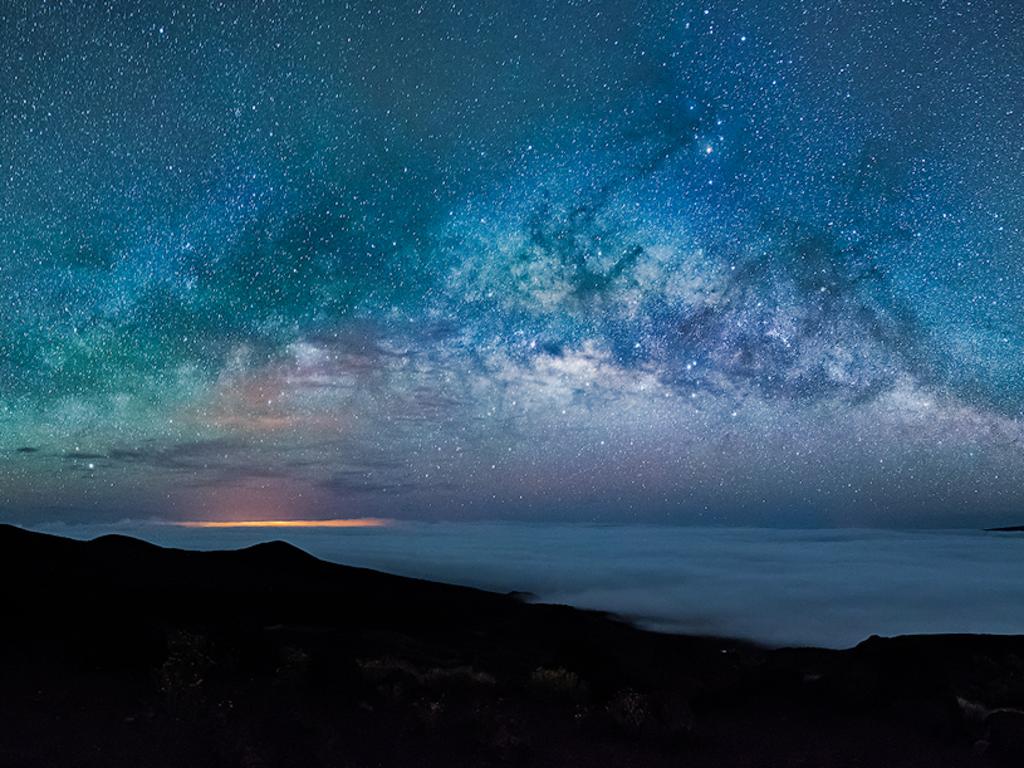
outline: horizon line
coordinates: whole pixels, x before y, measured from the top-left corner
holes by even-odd
[[[168,522],[172,526],[192,528],[347,528],[388,527],[394,522],[387,518],[366,517],[367,518],[301,519],[247,520],[229,521],[195,520]]]

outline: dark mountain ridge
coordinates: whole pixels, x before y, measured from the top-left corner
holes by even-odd
[[[282,541],[232,551],[204,552],[168,549],[116,534],[82,542],[0,525],[0,581],[5,617],[0,646],[0,766],[160,766],[809,765],[1016,765],[1024,754],[1024,637],[959,635],[871,638],[852,650],[766,649],[746,642],[645,632],[601,613],[523,602],[519,597],[401,577],[324,562]]]

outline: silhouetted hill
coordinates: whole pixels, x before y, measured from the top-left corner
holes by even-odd
[[[760,648],[745,642],[647,633],[599,613],[524,603],[519,597],[411,579],[323,562],[281,541],[235,551],[197,552],[162,548],[120,535],[81,542],[0,525],[0,579],[4,621],[0,639],[0,766],[484,766],[488,765],[603,766],[837,765],[881,766],[1018,765],[1024,752],[1024,637],[964,636],[873,638],[848,651]]]

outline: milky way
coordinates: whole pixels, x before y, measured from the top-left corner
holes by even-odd
[[[1024,101],[1024,8],[1012,0],[761,2],[299,2],[6,3],[0,13],[0,510],[8,519],[69,521],[131,518],[350,517],[590,519],[766,524],[977,525],[1016,520],[1024,502]]]

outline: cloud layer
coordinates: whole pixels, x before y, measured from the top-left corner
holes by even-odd
[[[1021,536],[966,531],[907,532],[870,530],[833,531],[537,524],[434,524],[406,523],[379,529],[339,530],[274,530],[271,536],[282,537],[327,560],[508,592],[525,589],[541,600],[611,611],[659,630],[746,638],[768,644],[849,647],[872,635],[944,632],[1021,633],[1024,629],[1024,563],[1020,556]],[[140,523],[125,523],[118,529],[165,545],[204,548],[236,547],[267,538],[267,531],[200,531]],[[55,531],[84,538],[109,528],[57,527]]]

